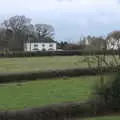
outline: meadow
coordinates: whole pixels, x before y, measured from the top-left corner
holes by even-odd
[[[83,68],[88,67],[87,57],[81,56],[51,56],[47,57],[31,57],[15,58],[0,58],[0,73],[5,72],[22,72],[20,71],[24,72],[31,71],[48,70],[64,69],[71,68]],[[97,65],[96,61],[92,61],[92,66],[96,66]],[[112,56],[108,56],[106,57],[107,61],[111,59]],[[90,57],[93,58],[95,57]]]
[[[30,82],[5,84],[1,84],[0,87],[0,96],[1,94],[0,103],[0,110],[7,110],[28,108],[35,107],[40,107],[46,105],[57,103],[61,103],[77,101],[84,101],[90,99],[93,94],[94,86],[97,84],[99,84],[99,80],[98,77],[94,77],[90,76],[92,77],[82,77],[64,78],[60,78],[56,80],[57,79],[42,81],[38,81],[40,80]],[[83,120],[119,120],[120,118],[119,116],[112,116],[110,117],[105,117],[91,118],[87,118]]]
[[[19,83],[4,84],[0,84],[0,96],[1,94],[0,101],[0,110],[23,109],[23,108],[36,107],[40,107],[46,105],[63,102],[83,101],[88,99],[92,96],[93,90],[94,85],[99,82],[99,78],[96,76],[94,77],[90,76],[92,77],[85,76],[87,77],[81,77],[63,78],[51,79],[53,80],[39,81],[40,80],[35,81]],[[54,56],[52,57],[40,57],[12,58],[1,58],[0,61],[0,72],[19,72],[45,70],[49,70],[73,68],[79,68],[88,67],[87,63],[84,59],[84,57],[76,56],[70,56],[72,57],[66,56],[63,57],[59,56]],[[120,118],[120,117],[100,117],[98,118],[89,118],[84,120],[119,120]],[[95,62],[94,66],[98,65]]]
[[[72,57],[66,56],[63,57],[59,56],[55,56],[51,57],[32,57],[16,58],[1,58],[0,61],[0,72],[21,72],[30,71],[47,70],[64,69],[70,68],[74,68],[85,67],[86,65],[87,64],[82,61],[83,60],[83,57],[75,56],[70,56]],[[82,65],[81,63],[82,62]]]
[[[86,100],[90,97],[92,90],[93,85],[97,82],[97,77],[89,77],[89,80],[88,77],[75,77],[73,78],[59,78],[57,81],[56,79],[43,81],[35,81],[23,83],[5,84],[0,85],[0,96],[1,94],[0,103],[0,108],[1,110],[6,109],[21,109],[27,107],[36,107],[50,104],[55,103],[63,102],[82,101]]]

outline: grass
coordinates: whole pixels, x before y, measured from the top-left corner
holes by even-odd
[[[62,78],[58,80],[53,79],[52,81],[47,80],[45,81],[34,81],[26,83],[20,83],[8,84],[0,85],[0,96],[1,94],[0,101],[0,110],[19,109],[25,108],[28,107],[37,107],[54,103],[64,102],[79,101],[83,101],[89,98],[91,94],[92,90],[92,86],[97,82],[98,78],[96,77],[76,77],[74,78],[66,78],[64,79]],[[23,71],[21,72],[28,71],[33,71],[54,69],[61,69],[87,67],[87,63],[83,60],[84,58],[85,57],[75,56],[70,56],[72,57],[66,56],[63,57],[59,56],[56,56],[52,57],[46,57],[18,58],[1,58],[0,61],[0,72],[18,72]],[[120,120],[120,117],[101,117],[97,118],[93,118],[85,119],[86,120]]]
[[[70,56],[72,57],[66,56],[62,56],[64,57],[58,56],[55,56],[51,57],[35,57],[19,58],[1,58],[0,61],[0,72],[18,72],[23,71],[21,72],[28,71],[32,71],[45,70],[49,70],[54,69],[52,70],[59,69],[76,68],[81,67],[85,67],[86,65],[86,63],[83,63],[82,60],[83,56],[82,58],[78,56]]]
[[[79,68],[88,67],[87,62],[87,58],[85,61],[83,56],[52,56],[54,57],[51,56],[47,57],[31,57],[15,58],[1,58],[0,61],[0,70],[1,74],[3,72],[20,72],[30,71],[47,70],[51,70],[60,69],[75,68]],[[92,60],[93,62],[92,66],[93,64],[94,66],[96,65],[94,60]],[[109,55],[106,59],[110,58],[109,59],[109,61],[111,57]]]
[[[104,116],[106,117],[101,117],[95,118],[83,119],[86,120],[120,120],[120,116],[110,116],[108,117]]]
[[[34,81],[25,83],[21,83],[7,84],[0,85],[0,96],[1,94],[0,103],[0,110],[20,109],[31,107],[38,107],[50,104],[62,102],[81,101],[83,101],[89,99],[89,97],[91,97],[93,86],[98,82],[98,78],[96,77],[75,77],[73,78],[65,78],[57,79],[59,80],[54,79],[51,81],[48,80],[44,81]],[[83,119],[86,120],[120,120],[120,117],[118,116],[113,116],[109,117],[103,117],[93,118]]]
[[[44,81],[36,81],[25,83],[17,84],[19,83],[10,84],[0,85],[0,96],[1,94],[0,101],[0,108],[1,110],[5,109],[19,109],[27,107],[36,107],[49,104],[61,102],[81,101],[88,99],[88,98],[91,94],[91,88],[97,79],[96,77],[89,77],[89,80],[88,77],[84,77],[78,78],[80,77],[76,77],[74,78],[65,78],[65,80],[62,79],[49,81],[50,80]]]

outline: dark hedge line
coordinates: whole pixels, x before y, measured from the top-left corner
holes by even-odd
[[[16,82],[20,82],[24,80],[24,81],[28,81],[33,80],[40,79],[40,80],[53,78],[66,77],[84,76],[88,76],[92,75],[91,76],[95,75],[104,74],[115,72],[116,72],[120,71],[120,66],[115,66],[117,67],[110,67],[94,68],[82,68],[84,69],[80,68],[69,69],[61,70],[56,70],[42,71],[32,72],[28,72],[12,73],[1,73],[0,76],[0,83]]]
[[[0,53],[0,57],[33,57],[37,56],[35,57],[40,56],[68,56],[79,55],[83,56],[81,55],[104,55],[102,54],[111,55],[116,54],[116,55],[120,54],[120,51],[116,50],[112,51],[114,50],[104,51],[106,50],[102,51],[86,51],[80,50],[82,51],[78,50],[67,50],[65,51],[47,51],[33,52],[8,52]]]
[[[81,118],[81,120],[84,118],[89,117],[93,117],[114,114],[120,112],[120,109],[116,111],[116,110],[108,107],[111,105],[104,104],[106,103],[102,100],[98,99],[94,99],[92,100],[88,100],[90,101],[83,102],[63,103],[55,104],[43,107],[37,108],[30,108],[22,110],[15,111],[1,111],[0,114],[0,120],[72,120],[76,118]]]

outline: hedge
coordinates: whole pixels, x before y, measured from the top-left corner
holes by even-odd
[[[120,112],[120,110],[118,111],[114,111],[113,109],[109,109],[109,106],[105,104],[103,100],[98,99],[94,99],[84,102],[62,103],[50,105],[44,107],[36,108],[29,108],[21,110],[14,111],[16,110],[10,111],[1,111],[0,114],[0,120],[72,120],[76,118],[97,117],[95,116],[111,115]]]
[[[38,79],[42,80],[46,79],[62,77],[68,77],[83,76],[88,76],[92,75],[91,76],[95,75],[104,74],[116,72],[120,71],[120,66],[115,66],[117,67],[110,67],[94,68],[82,68],[84,69],[80,68],[69,69],[61,70],[56,70],[40,71],[28,72],[12,73],[1,73],[0,76],[0,83],[15,82],[20,82],[24,80],[25,81],[35,80]]]
[[[6,52],[0,53],[0,57],[30,57],[45,56],[68,56],[79,55],[83,56],[84,55],[104,55],[102,54],[111,55],[116,54],[116,55],[120,54],[120,51],[118,50],[111,50],[105,51],[107,50],[101,51],[86,51],[80,50],[82,51],[78,50],[68,50],[64,51],[46,51],[32,52]]]

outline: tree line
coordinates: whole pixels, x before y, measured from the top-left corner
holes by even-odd
[[[36,40],[39,41],[41,39],[46,39],[53,40],[54,38],[55,31],[53,26],[52,25],[44,24],[36,24],[34,25],[30,22],[32,21],[31,19],[24,16],[20,16],[16,15],[17,16],[10,17],[9,19],[5,20],[1,23],[0,30],[0,49],[2,50],[19,51],[23,51],[24,49],[24,43],[28,41],[32,41]]]
[[[100,37],[93,36],[89,36],[85,37],[81,40],[81,44],[85,45],[85,49],[88,50],[105,50],[110,49],[108,50],[112,49],[110,50],[115,49],[113,50],[118,49],[120,48],[120,30],[116,30],[114,31],[113,31],[109,33],[108,34],[106,37],[98,36]]]
[[[16,51],[24,51],[24,43],[28,41],[31,42],[32,42],[36,40],[38,41],[42,39],[44,40],[45,39],[53,40],[54,39],[55,31],[54,27],[52,25],[46,24],[36,24],[34,25],[30,22],[32,22],[32,20],[23,15],[21,16],[17,15],[15,16],[8,18],[10,19],[5,20],[1,23],[0,30],[0,52],[1,50]],[[120,47],[120,30],[116,30],[118,31],[113,31],[109,33],[106,37],[102,37],[100,36],[98,37],[94,36],[90,36],[90,35],[82,37],[79,42],[75,43],[71,43],[68,41],[57,42],[57,47],[58,49],[69,50],[100,50],[107,49],[107,46],[110,42],[112,46],[111,49],[112,49],[117,46],[119,49]]]
[[[91,36],[91,35],[80,37],[80,40],[76,42],[78,43],[69,43],[69,41],[64,41],[63,43],[63,41],[59,43],[57,44],[59,44],[59,48],[61,49],[68,50],[105,50],[109,49],[110,50],[115,49],[113,50],[118,49],[120,48],[120,30],[116,30],[114,31],[113,31],[109,33],[108,34],[106,37],[98,36],[99,37],[95,36]]]

